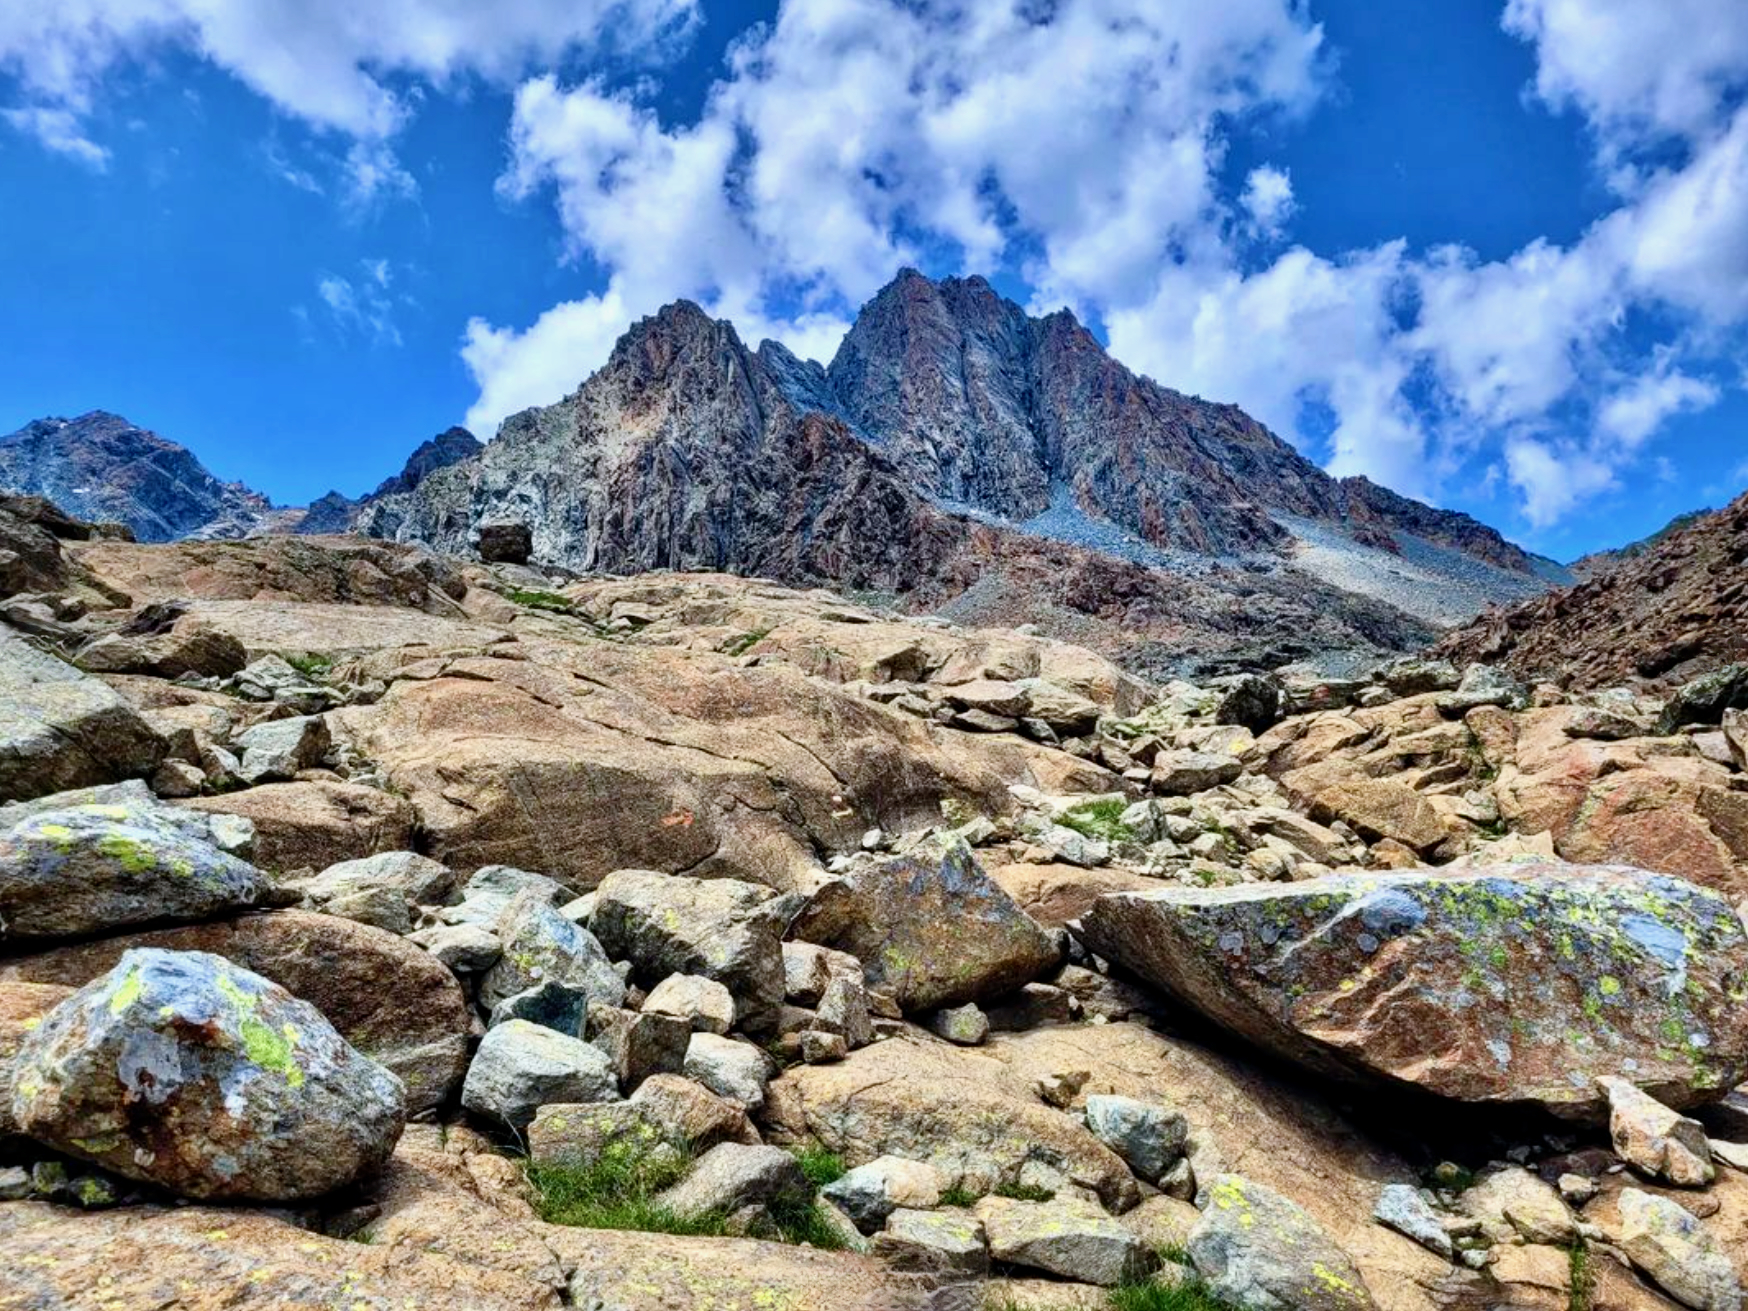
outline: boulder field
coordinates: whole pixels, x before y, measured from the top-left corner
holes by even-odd
[[[1741,1310],[1748,1228],[1748,935],[1734,903],[1748,888],[1743,727],[1731,705],[1630,687],[1580,695],[1414,658],[1344,681],[1286,674],[1200,686],[1146,683],[1087,650],[1014,631],[965,629],[831,594],[712,574],[572,579],[516,564],[472,565],[408,547],[323,538],[153,546],[45,535],[28,563],[34,600],[0,599],[1,655],[0,814],[0,1307],[590,1307],[605,1311],[875,1311],[1111,1307],[1172,1289],[1234,1311]]]

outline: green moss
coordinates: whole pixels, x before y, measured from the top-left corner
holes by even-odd
[[[1587,1245],[1580,1239],[1568,1249],[1569,1261],[1569,1280],[1568,1311],[1592,1311],[1595,1293],[1596,1274],[1591,1264]]]
[[[100,853],[118,862],[126,872],[133,874],[149,873],[157,867],[157,856],[137,840],[118,833],[110,833],[101,838],[97,844]]]
[[[1094,839],[1113,842],[1135,840],[1136,834],[1132,827],[1122,822],[1121,817],[1129,804],[1121,798],[1104,798],[1073,806],[1058,816],[1058,824]]]
[[[733,657],[738,657],[760,642],[773,630],[767,627],[738,635],[718,648],[721,653]]]
[[[332,671],[332,660],[328,657],[310,653],[286,653],[281,656],[287,663],[306,678],[315,681],[325,680]]]
[[[536,590],[510,589],[504,593],[505,598],[513,603],[526,608],[569,615],[576,615],[577,611],[573,602],[562,594]]]
[[[298,1035],[294,1026],[287,1024],[278,1032],[251,1014],[241,1021],[240,1028],[245,1054],[251,1061],[263,1068],[282,1074],[291,1088],[301,1087],[304,1081],[304,1073],[293,1057]]]
[[[956,1185],[942,1192],[939,1205],[946,1207],[968,1208],[974,1205],[979,1198],[974,1191],[961,1185]]]
[[[1031,1185],[1012,1183],[1001,1183],[993,1191],[994,1196],[1029,1202],[1047,1202],[1053,1200],[1055,1194],[1053,1190]]]
[[[110,1001],[109,1008],[112,1015],[120,1015],[139,998],[143,991],[143,977],[140,969],[136,967],[128,973],[117,987]]]
[[[841,1156],[817,1144],[794,1149],[792,1154],[797,1158],[803,1173],[813,1187],[817,1189],[832,1183],[843,1177],[847,1170]]]

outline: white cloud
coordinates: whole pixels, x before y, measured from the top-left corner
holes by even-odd
[[[111,152],[90,140],[85,133],[79,116],[69,109],[35,105],[0,111],[0,115],[15,130],[34,137],[47,149],[70,157],[99,171],[106,169]]]
[[[1710,382],[1691,377],[1671,367],[1666,356],[1658,367],[1612,394],[1600,405],[1597,416],[1597,428],[1600,436],[1626,452],[1634,451],[1643,444],[1672,416],[1707,409],[1720,399],[1720,390]]]
[[[1261,166],[1251,171],[1239,201],[1260,233],[1269,236],[1277,236],[1296,208],[1290,176],[1286,171],[1270,166]]]
[[[619,293],[611,289],[605,294],[554,306],[523,332],[494,327],[478,317],[469,322],[461,352],[463,360],[480,387],[480,395],[463,422],[473,433],[489,438],[504,418],[532,405],[549,403],[570,392],[605,359],[631,317]]]
[[[351,278],[330,274],[323,274],[317,281],[317,293],[337,330],[347,336],[357,335],[376,345],[402,345],[402,337],[395,320],[396,307],[407,302],[392,290],[393,272],[388,260],[374,259],[361,261],[359,275]]]
[[[1545,442],[1514,435],[1506,440],[1504,452],[1509,481],[1522,495],[1524,516],[1534,528],[1548,528],[1567,516],[1585,501],[1616,486],[1615,470],[1606,462],[1579,448],[1559,449]]]
[[[97,103],[103,77],[117,66],[167,47],[189,49],[236,77],[289,116],[368,142],[384,142],[404,124],[411,107],[388,83],[397,74],[442,84],[473,74],[502,83],[532,68],[552,65],[579,47],[632,51],[673,39],[697,19],[697,0],[503,0],[487,5],[471,0],[29,0],[0,6],[0,71],[17,78],[26,97],[20,111],[48,111],[78,125]],[[38,117],[13,122],[59,147],[38,129],[55,122]],[[375,176],[381,159],[367,162]]]

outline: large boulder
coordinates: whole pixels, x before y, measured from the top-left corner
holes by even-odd
[[[1664,1103],[1679,1108],[1720,1097],[1748,1074],[1748,1016],[1734,996],[1748,963],[1748,934],[1728,903],[1691,883],[1625,868],[1522,864],[1469,871],[1332,876],[1291,884],[1117,894],[1100,899],[1084,922],[1086,943],[1251,1041],[1328,1076],[1399,1083],[1465,1102],[1532,1103],[1566,1116],[1599,1119],[1608,1114],[1601,1076],[1626,1076]]]
[[[0,801],[30,798],[150,773],[164,757],[166,744],[122,698],[103,682],[41,651],[0,625]]]
[[[283,902],[285,896],[264,873],[214,845],[205,821],[129,797],[110,804],[89,804],[36,812],[0,832],[0,941],[76,937],[149,922],[198,920],[249,907]]]
[[[492,1119],[520,1132],[531,1123],[541,1106],[556,1103],[586,1103],[618,1100],[618,1085],[607,1055],[582,1040],[520,1019],[510,1019],[488,1030],[470,1065],[462,1093],[462,1105],[476,1114]]]
[[[389,933],[344,919],[298,910],[284,910],[203,924],[140,932],[113,938],[56,947],[37,954],[0,962],[0,979],[81,987],[110,970],[130,947],[213,954],[264,977],[317,1008],[350,1045],[396,1074],[406,1085],[409,1115],[429,1114],[452,1099],[466,1070],[470,1011],[458,982],[436,957]]]
[[[782,947],[786,903],[765,887],[730,879],[703,880],[629,869],[611,874],[600,884],[590,926],[612,956],[631,961],[637,977],[651,987],[674,973],[695,974],[722,984],[735,998],[737,1023],[749,1033],[772,1032],[786,991]]]
[[[54,1011],[27,1037],[16,1058],[12,1113],[24,1135],[119,1174],[201,1199],[287,1201],[320,1196],[380,1166],[393,1149],[405,1121],[405,1090],[395,1076],[348,1045],[318,1011],[267,980],[207,953],[136,949]]]
[[[1040,1271],[1078,1282],[1109,1287],[1138,1280],[1157,1264],[1157,1259],[1139,1238],[1096,1203],[1064,1196],[1045,1202],[1030,1202],[992,1196],[980,1200],[973,1213],[985,1228],[991,1258],[1003,1264]]]
[[[981,868],[964,842],[953,842],[937,853],[925,850],[892,860],[872,861],[822,889],[792,927],[792,936],[848,952],[862,961],[869,986],[889,988],[906,1011],[922,1011],[995,997],[1025,985],[1060,961],[1055,941]]]

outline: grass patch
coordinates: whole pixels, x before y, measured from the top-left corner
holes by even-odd
[[[525,1171],[536,1192],[535,1208],[542,1221],[572,1227],[714,1237],[727,1235],[727,1216],[716,1212],[695,1216],[682,1216],[659,1204],[657,1195],[682,1179],[694,1162],[691,1154],[660,1143],[658,1151],[643,1143],[621,1142],[611,1145],[589,1166],[541,1166],[528,1162]],[[827,1250],[842,1250],[847,1243],[822,1213],[811,1190],[807,1197],[771,1206],[768,1224],[754,1231],[756,1236]],[[821,1150],[796,1154],[814,1189],[844,1173],[841,1159]]]
[[[970,1208],[980,1199],[977,1194],[971,1190],[960,1185],[956,1185],[942,1192],[939,1205],[947,1207]]]
[[[1087,837],[1110,842],[1135,840],[1135,830],[1120,820],[1129,803],[1121,798],[1104,798],[1071,807],[1058,816],[1058,823]]]
[[[1230,1305],[1218,1299],[1201,1280],[1191,1277],[1175,1285],[1153,1282],[1123,1286],[1111,1291],[1110,1301],[1113,1311],[1233,1311]]]
[[[577,613],[574,603],[562,594],[537,590],[511,589],[504,593],[505,597],[513,603],[527,608],[561,614],[573,615]]]
[[[793,1153],[800,1165],[804,1175],[816,1190],[839,1180],[848,1172],[841,1156],[817,1144],[808,1146],[794,1149]]]
[[[1592,1311],[1595,1294],[1596,1274],[1591,1264],[1589,1248],[1581,1238],[1568,1249],[1569,1261],[1569,1311]]]
[[[723,644],[719,649],[720,653],[734,658],[742,655],[769,635],[772,629],[767,628],[741,634]]]
[[[527,1174],[536,1191],[536,1212],[548,1223],[584,1228],[714,1236],[724,1233],[724,1216],[682,1217],[655,1202],[655,1195],[680,1180],[692,1162],[683,1151],[651,1151],[642,1144],[623,1142],[610,1145],[592,1165],[577,1167],[527,1165]]]
[[[327,678],[332,669],[332,662],[328,657],[305,653],[297,653],[283,655],[285,662],[306,678],[313,680],[322,680]]]
[[[1013,1183],[1001,1183],[993,1191],[993,1196],[1028,1202],[1047,1202],[1053,1200],[1055,1191],[1038,1186]]]

